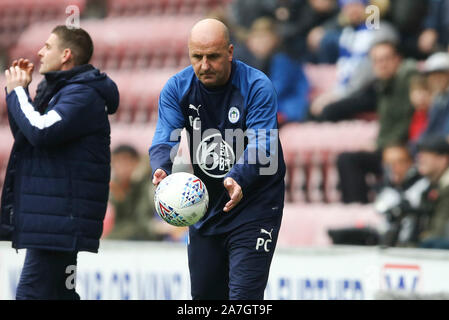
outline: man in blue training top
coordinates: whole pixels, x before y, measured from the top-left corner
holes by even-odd
[[[233,61],[233,46],[230,42],[228,28],[216,19],[206,19],[199,22],[192,28],[189,39],[189,54],[192,65],[172,77],[161,91],[159,102],[159,116],[155,134],[149,153],[153,170],[153,183],[157,186],[171,171],[175,152],[179,144],[181,128],[186,128],[194,172],[206,184],[210,197],[208,210],[203,218],[189,229],[189,241],[188,252],[192,299],[263,299],[271,262],[275,248],[283,212],[285,166],[277,130],[277,98],[272,83],[263,73],[238,61]]]

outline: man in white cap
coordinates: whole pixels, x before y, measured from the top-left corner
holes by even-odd
[[[430,87],[437,95],[446,93],[449,89],[449,53],[443,52],[439,52],[430,56],[426,61],[424,66],[424,70],[428,75],[428,79]]]
[[[423,132],[422,137],[433,135],[449,135],[449,53],[443,52],[439,52],[430,56],[425,62],[424,67],[424,71],[427,75],[428,83],[433,95],[433,101],[429,113],[429,121],[426,130]]]

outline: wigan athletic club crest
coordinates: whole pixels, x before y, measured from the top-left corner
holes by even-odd
[[[240,117],[240,113],[239,109],[235,107],[231,107],[229,110],[228,114],[228,118],[231,123],[234,124],[238,121]]]

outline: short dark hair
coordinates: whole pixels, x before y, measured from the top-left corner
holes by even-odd
[[[127,154],[131,156],[132,158],[137,159],[139,158],[139,154],[137,150],[133,146],[126,144],[120,144],[122,145],[118,145],[112,152],[113,155],[122,154]]]
[[[383,45],[390,46],[396,55],[402,56],[401,51],[397,42],[390,40],[380,40],[373,43],[372,44],[369,51],[371,52],[375,47]]]
[[[393,140],[389,142],[383,147],[382,152],[382,153],[385,152],[386,149],[390,149],[395,148],[401,149],[407,153],[407,154],[410,159],[413,159],[413,155],[409,145],[407,143],[406,139],[399,139],[397,140]]]
[[[55,27],[52,31],[53,34],[57,35],[60,41],[60,47],[64,49],[69,48],[72,52],[75,65],[81,65],[89,63],[90,60],[93,54],[94,49],[92,40],[89,34],[84,30],[80,28],[75,28],[71,29],[63,25],[60,25]]]
[[[426,76],[422,74],[419,73],[414,75],[410,78],[409,90],[411,91],[416,89],[420,89],[429,90],[429,85]]]

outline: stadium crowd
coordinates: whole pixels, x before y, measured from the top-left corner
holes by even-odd
[[[48,5],[33,5],[33,1],[0,1],[0,66],[5,69],[24,52],[33,52],[30,36],[47,20],[54,25],[66,21],[66,6],[75,2],[81,12],[81,25],[92,32],[95,46],[93,64],[116,80],[121,94],[120,107],[112,125],[125,125],[124,131],[142,121],[147,128],[153,126],[160,84],[177,71],[189,65],[186,42],[181,40],[194,22],[205,16],[216,17],[229,26],[235,48],[234,57],[266,73],[273,83],[279,98],[278,121],[282,131],[294,129],[298,140],[306,126],[313,126],[316,137],[310,150],[297,149],[285,139],[287,170],[287,199],[293,201],[289,193],[294,192],[294,172],[302,172],[299,190],[306,194],[303,201],[314,201],[370,204],[384,215],[385,223],[374,230],[358,230],[356,237],[351,229],[343,229],[334,243],[379,244],[391,246],[415,246],[449,249],[449,95],[449,0],[184,0],[170,1],[158,0],[136,1],[112,0],[47,1]],[[110,186],[110,214],[106,219],[104,237],[113,239],[186,241],[182,230],[169,228],[154,214],[148,155],[151,137],[145,137],[145,141],[128,141],[126,145],[113,145],[112,170],[113,179]],[[361,123],[363,131],[375,126],[378,130],[374,145],[364,149],[351,146],[352,141],[325,141],[320,138],[323,131],[342,125],[350,133],[352,123]],[[133,30],[138,40],[131,46],[134,34],[118,34],[125,29],[123,20],[135,28],[144,28],[154,20],[185,21],[183,34],[177,37],[172,30]],[[0,129],[8,128],[4,96],[0,95]],[[338,197],[330,198],[326,191],[333,175]],[[9,130],[3,130],[0,138],[5,147],[0,151],[8,153]],[[6,156],[0,155],[0,185],[4,176]],[[166,41],[167,45],[145,45],[146,38]],[[310,188],[318,189],[324,196],[311,199]],[[108,25],[119,30],[109,39],[107,35]],[[326,149],[325,145],[342,144],[341,148]],[[348,139],[356,141],[359,135],[355,131]],[[161,75],[161,79],[149,80],[149,75]],[[99,44],[94,40],[102,37],[103,30],[105,40]]]

